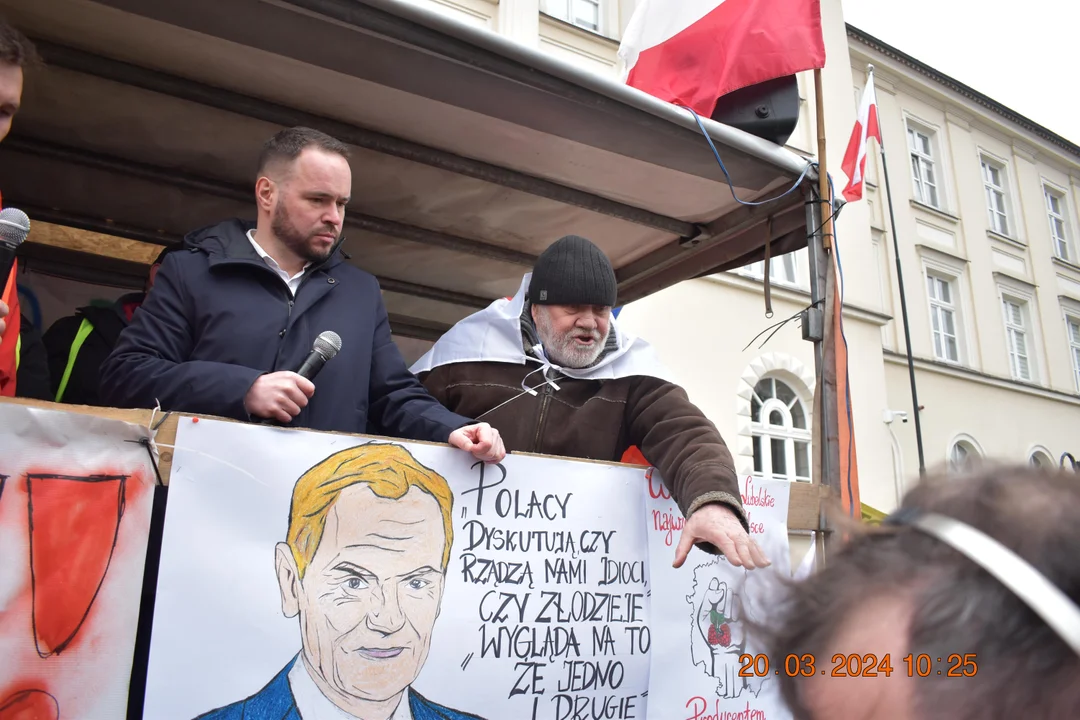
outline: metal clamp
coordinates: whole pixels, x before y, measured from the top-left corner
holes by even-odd
[[[705,225],[698,224],[694,224],[695,232],[693,235],[680,237],[679,244],[683,249],[695,248],[710,237],[709,233]]]
[[[804,340],[815,342],[823,341],[824,335],[824,313],[822,309],[814,305],[803,310],[802,315],[802,336]]]

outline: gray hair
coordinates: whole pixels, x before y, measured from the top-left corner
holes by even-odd
[[[1059,635],[1008,588],[971,560],[930,535],[901,524],[854,531],[852,539],[832,556],[825,567],[801,583],[792,583],[768,627],[754,627],[767,647],[772,667],[783,667],[788,654],[813,654],[821,667],[832,642],[856,609],[875,599],[898,598],[911,606],[908,653],[929,655],[943,669],[949,655],[975,654],[978,670],[973,676],[959,679],[933,673],[924,678],[914,674],[914,705],[920,718],[949,720],[1000,717],[1080,718],[1080,659]],[[1080,604],[1080,477],[1075,473],[1022,466],[983,465],[965,476],[941,475],[925,478],[906,496],[898,513],[934,513],[950,517],[986,533],[1027,561],[1075,603]],[[789,678],[780,672],[781,691],[796,718],[812,718],[801,697],[808,680],[801,677]],[[893,672],[908,673],[903,658],[892,658]]]

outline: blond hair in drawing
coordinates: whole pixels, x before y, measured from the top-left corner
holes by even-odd
[[[375,496],[392,500],[401,499],[414,486],[429,494],[437,501],[442,515],[446,542],[443,552],[441,569],[445,571],[448,564],[453,538],[452,518],[453,496],[445,477],[421,464],[403,447],[390,444],[368,444],[341,451],[324,459],[301,476],[295,484],[290,508],[287,540],[301,580],[320,543],[328,514],[341,492],[352,485],[367,484]]]

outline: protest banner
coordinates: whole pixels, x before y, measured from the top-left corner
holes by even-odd
[[[649,471],[646,484],[647,533],[653,624],[648,718],[658,720],[787,720],[792,717],[779,695],[777,677],[789,669],[772,667],[746,626],[748,620],[767,624],[770,597],[775,594],[778,578],[791,576],[787,521],[790,483],[746,477],[739,482],[751,535],[773,563],[769,568],[747,571],[694,547],[681,569],[671,567],[672,548],[677,544],[684,519],[658,476]]]
[[[1,403],[0,409],[0,525],[0,720],[14,719],[55,720],[59,718],[122,718],[126,716],[155,478],[145,428],[121,421]]]
[[[143,718],[382,717],[395,720],[406,707],[413,719],[502,718],[548,720],[683,718],[694,720],[790,718],[775,689],[781,668],[770,668],[746,628],[747,618],[767,624],[768,597],[778,576],[788,574],[789,484],[746,478],[740,484],[753,535],[775,564],[749,574],[696,547],[680,570],[671,566],[684,521],[655,469],[519,454],[488,466],[450,447],[174,415],[158,468],[151,462],[150,421],[131,422],[6,404],[0,407],[0,605],[0,651],[13,660],[0,668],[0,718],[125,717],[129,678],[144,678],[144,664],[132,667],[153,486],[158,471],[171,478],[155,604]]]
[[[649,668],[650,616],[642,468],[513,455],[499,465],[482,465],[463,452],[443,446],[361,438],[184,417],[178,424],[163,542],[144,716],[157,719],[325,717],[389,717],[405,703],[414,718],[645,718]]]

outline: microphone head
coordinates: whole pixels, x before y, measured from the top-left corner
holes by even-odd
[[[332,331],[323,331],[315,340],[313,346],[313,350],[317,352],[327,360],[331,359],[337,355],[343,345],[340,336],[336,333]]]
[[[6,208],[0,211],[0,241],[10,245],[18,246],[26,239],[30,230],[30,222],[26,213],[16,208]]]

